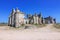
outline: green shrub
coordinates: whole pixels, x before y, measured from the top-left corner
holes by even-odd
[[[26,24],[21,24],[21,26],[24,26]]]
[[[39,25],[37,23],[33,25]]]

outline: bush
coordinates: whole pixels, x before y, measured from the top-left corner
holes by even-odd
[[[33,25],[39,25],[37,23]]]
[[[21,26],[24,26],[26,24],[21,24]]]

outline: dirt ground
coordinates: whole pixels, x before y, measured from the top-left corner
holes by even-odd
[[[24,29],[18,30],[11,28],[13,29],[9,29],[9,26],[0,26],[0,40],[60,40],[60,32],[54,31],[52,28],[51,30],[52,24],[49,24],[51,25],[47,25],[46,27],[41,28],[29,29]]]

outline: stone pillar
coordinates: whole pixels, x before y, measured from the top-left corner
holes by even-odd
[[[8,19],[8,26],[11,26],[11,14]]]
[[[54,20],[52,19],[51,18],[51,23],[54,24]]]
[[[21,23],[19,23],[20,21],[19,22],[20,19],[19,18],[20,14],[19,16],[20,12],[18,9],[19,8],[16,8],[15,17],[15,27],[17,27],[21,26]]]
[[[42,20],[40,16],[39,20],[40,18],[39,23],[40,24],[42,24]]]
[[[38,23],[39,19],[39,18],[37,14],[35,13],[34,17],[33,15],[34,24],[38,24],[39,22]]]
[[[19,27],[18,16],[17,12],[16,14],[15,12],[15,27]]]
[[[45,19],[43,17],[42,21],[43,19],[43,24],[45,24]]]
[[[10,26],[10,16],[8,19],[8,26]]]
[[[45,19],[45,23],[48,24],[48,20]]]
[[[38,15],[36,18],[37,23],[38,25]]]
[[[11,16],[11,27],[12,25],[12,14]]]
[[[14,26],[14,19],[15,9],[12,9],[12,15],[11,13],[12,17],[12,26]]]
[[[34,20],[34,24],[38,24],[38,16],[34,16],[33,18]]]
[[[39,15],[38,14],[39,20],[39,24],[42,24],[42,16],[41,11]]]
[[[34,15],[33,20],[34,18],[34,24],[36,24],[35,17]]]
[[[12,15],[12,26],[14,26],[14,15]]]

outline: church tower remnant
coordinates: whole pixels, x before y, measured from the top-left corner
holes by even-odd
[[[9,17],[8,25],[16,27],[18,27],[22,24],[24,23],[24,14],[21,12],[20,11],[17,7],[15,11],[15,9],[12,9],[11,15]]]

